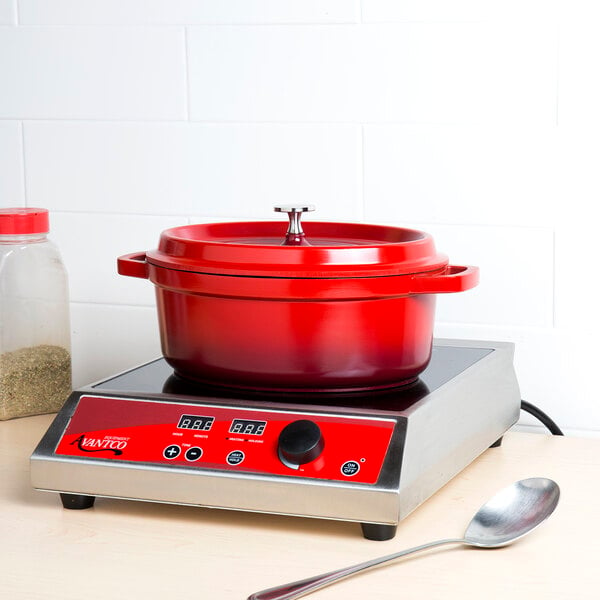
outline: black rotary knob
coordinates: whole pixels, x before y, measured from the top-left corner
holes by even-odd
[[[288,424],[281,432],[279,437],[278,444],[279,454],[282,461],[290,466],[298,466],[310,462],[318,457],[322,452],[324,445],[324,441],[319,426],[311,420],[298,420]]]

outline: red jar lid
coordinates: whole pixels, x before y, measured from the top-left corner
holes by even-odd
[[[437,253],[432,237],[425,232],[397,227],[356,223],[318,222],[307,221],[302,223],[304,231],[300,234],[286,232],[286,223],[279,221],[261,221],[187,225],[166,230],[161,235],[158,249],[145,254],[147,262],[156,266],[201,273],[245,276],[309,278],[366,277],[412,274],[438,270],[449,264],[446,255]]]
[[[30,208],[19,207],[15,208],[0,208],[0,235],[23,235],[45,233],[49,233],[49,217],[48,210],[43,208]]]

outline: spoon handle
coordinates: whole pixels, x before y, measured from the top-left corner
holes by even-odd
[[[398,552],[376,558],[357,564],[294,582],[281,585],[253,593],[246,600],[292,600],[362,571],[369,569],[386,562],[436,546],[454,543],[465,543],[465,539],[445,539],[428,543]]]

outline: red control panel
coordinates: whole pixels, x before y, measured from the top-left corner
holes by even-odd
[[[372,484],[377,482],[396,422],[390,419],[262,409],[119,398],[90,395],[83,395],[55,451],[59,455],[160,465],[175,465],[208,470],[221,470],[272,475],[281,475]]]

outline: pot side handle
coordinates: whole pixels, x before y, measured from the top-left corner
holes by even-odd
[[[139,252],[127,254],[122,256],[117,259],[117,270],[120,275],[128,276],[146,279],[148,278],[148,265],[146,261],[146,251],[142,252]]]
[[[426,275],[418,275],[414,277],[411,283],[411,293],[429,294],[461,292],[475,287],[479,281],[479,268],[474,266],[458,266],[448,265],[444,271],[438,273]]]

